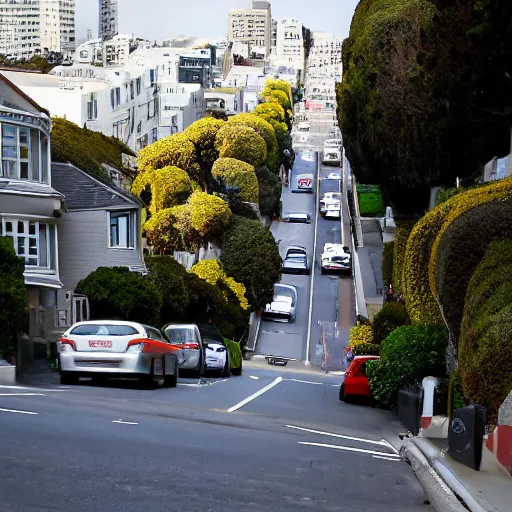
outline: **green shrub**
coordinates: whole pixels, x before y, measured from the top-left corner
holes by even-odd
[[[459,345],[458,358],[460,377],[465,397],[470,401],[486,406],[490,415],[495,415],[501,404],[512,389],[512,240],[492,242],[488,247],[486,253],[474,272],[467,288]]]
[[[24,260],[16,255],[11,238],[4,237],[0,237],[0,359],[10,360],[12,357],[17,355],[17,341],[19,332],[28,332],[28,306],[27,291],[25,285],[23,273],[25,267]]]
[[[384,242],[384,246],[382,258],[382,274],[384,286],[387,289],[392,282],[393,266],[394,241]]]
[[[447,345],[448,335],[446,328],[439,326],[410,325],[400,327],[391,333],[381,344],[380,360],[368,366],[367,370],[372,394],[379,404],[386,407],[395,406],[398,391],[409,386],[421,384],[422,379],[427,376],[444,377],[446,373],[445,364],[445,353]]]
[[[361,343],[352,347],[352,351],[355,356],[362,355],[379,355],[380,351],[380,345],[373,343]]]
[[[385,209],[382,193],[379,186],[369,185],[357,185],[357,191],[360,215],[363,217],[376,217],[384,215]]]
[[[212,170],[212,176],[217,179],[223,178],[225,185],[240,187],[240,198],[244,201],[258,204],[259,200],[259,189],[258,180],[253,166],[245,162],[231,158],[220,158],[215,161]]]
[[[254,167],[258,167],[264,164],[267,158],[267,149],[264,139],[252,128],[245,126],[234,126],[227,123],[225,126],[218,130],[215,141],[215,148],[218,152],[220,158],[228,158],[240,160],[249,164]]]
[[[373,322],[374,342],[378,344],[382,342],[392,331],[401,326],[410,324],[410,319],[405,307],[402,303],[390,302],[386,302],[381,309],[374,317]]]
[[[281,180],[266,167],[260,167],[255,169],[256,174],[259,186],[259,207],[261,215],[271,217],[280,215],[280,206],[282,190],[282,185]]]
[[[89,296],[90,314],[91,319],[115,319],[139,322],[159,327],[160,323],[160,312],[162,305],[162,296],[160,291],[148,277],[135,272],[131,272],[127,267],[100,267],[78,283],[75,292]]]
[[[351,328],[349,334],[349,339],[348,346],[351,348],[355,348],[356,346],[363,345],[374,344],[374,334],[372,326],[362,324],[364,325],[357,325]]]
[[[134,156],[133,151],[116,138],[106,136],[99,132],[83,128],[63,118],[55,117],[52,120],[51,145],[51,156],[53,162],[69,162],[97,179],[106,183],[113,183],[101,164],[106,164],[121,170],[128,175],[132,175],[133,171],[122,166],[122,153]]]
[[[453,187],[455,188],[441,189],[439,190],[436,195],[435,205],[437,206],[450,199],[456,195],[466,190],[468,190],[462,187]]]
[[[186,269],[171,256],[145,256],[145,262],[149,272],[148,277],[162,294],[162,305],[160,313],[161,321],[165,323],[171,322],[188,321],[185,316],[189,303],[189,291],[187,286]]]
[[[393,262],[392,285],[394,294],[401,296],[405,294],[404,277],[404,264],[407,244],[409,236],[414,225],[414,221],[397,221],[397,226],[395,234],[393,249]]]
[[[467,287],[473,273],[478,264],[484,256],[486,249],[492,241],[507,238],[512,238],[512,180],[507,198],[501,193],[495,198],[490,197],[487,201],[480,204],[476,203],[474,207],[457,216],[449,215],[437,237],[432,250],[430,276],[431,289],[439,301],[444,318],[455,342],[458,341],[463,313]],[[465,194],[456,197],[462,201]]]
[[[231,340],[225,339],[225,341],[228,351],[232,368],[239,368],[242,364],[242,353],[241,349],[240,344]]]

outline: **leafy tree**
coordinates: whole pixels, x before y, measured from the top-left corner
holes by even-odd
[[[17,349],[18,333],[28,331],[28,302],[26,289],[23,275],[25,267],[23,259],[18,257],[14,249],[12,239],[7,237],[0,237],[0,324],[2,327],[0,334],[0,358],[10,361],[10,358],[17,355]]]
[[[291,101],[285,92],[278,90],[273,90],[267,91],[264,89],[262,93],[262,97],[268,102],[276,102],[286,111],[291,110]]]
[[[271,101],[259,104],[254,110],[253,113],[264,119],[268,122],[272,120],[282,124],[285,120],[285,111],[283,107],[276,101]]]
[[[259,190],[258,181],[253,166],[245,162],[232,158],[219,158],[214,164],[212,170],[212,174],[215,179],[223,178],[225,184],[236,187],[240,187],[240,199],[244,201],[255,203],[259,203]]]
[[[197,240],[199,237],[192,229],[190,225],[190,209],[188,205],[180,205],[174,207],[161,210],[157,212],[144,224],[143,229],[145,232],[149,243],[153,248],[157,255],[162,255],[171,254],[175,251],[180,250],[193,250],[197,245]]]
[[[377,313],[373,319],[373,329],[375,337],[374,342],[377,343],[381,343],[392,331],[401,326],[411,324],[410,319],[404,304],[393,302],[388,302],[383,305],[381,310]]]
[[[265,142],[261,136],[252,128],[244,126],[229,126],[229,124],[219,130],[216,138],[215,145],[221,158],[233,158],[247,163],[253,166],[259,166],[263,164],[267,157],[267,152]]]
[[[257,222],[239,217],[233,217],[231,224],[224,234],[222,240],[222,252],[221,259],[225,272],[238,282],[244,284],[248,301],[253,308],[262,308],[273,298],[273,285],[281,279],[281,259],[275,239],[271,233]]]
[[[280,215],[280,208],[282,188],[281,179],[264,166],[255,169],[256,174],[259,186],[259,207],[261,215],[272,217]]]
[[[91,319],[103,319],[107,318],[139,322],[155,326],[160,326],[160,312],[162,304],[162,296],[160,291],[148,277],[135,272],[131,272],[127,267],[100,267],[78,283],[75,292],[87,295],[89,300]]]
[[[188,321],[186,314],[189,306],[190,296],[189,290],[187,284],[187,273],[184,267],[178,263],[175,259],[170,256],[145,256],[145,262],[149,272],[148,277],[162,294],[162,305],[160,316],[163,323],[171,322]]]
[[[225,121],[217,119],[214,117],[206,117],[195,122],[188,127],[183,133],[194,145],[198,163],[201,171],[199,176],[196,177],[206,191],[211,179],[211,170],[214,162],[219,157],[219,153],[215,145],[216,136],[219,130],[226,124]]]
[[[266,83],[261,95],[263,97],[269,96],[273,92],[284,92],[290,106],[292,104],[292,94],[291,85],[287,81],[279,79],[273,79],[269,78],[271,79],[267,79]],[[292,107],[281,104],[285,110]]]

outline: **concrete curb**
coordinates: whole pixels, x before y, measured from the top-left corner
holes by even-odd
[[[2,365],[0,368],[0,385],[12,385],[16,384],[16,366],[12,365]]]
[[[434,469],[428,459],[416,445],[413,439],[409,439],[404,444],[400,452],[403,458],[409,461],[414,472],[421,484],[433,508],[439,512],[464,512],[468,510],[463,506],[449,487]]]

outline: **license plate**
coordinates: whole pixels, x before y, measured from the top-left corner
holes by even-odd
[[[94,348],[112,348],[112,341],[110,340],[89,340],[89,347]]]

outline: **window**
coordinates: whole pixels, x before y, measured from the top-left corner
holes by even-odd
[[[81,59],[85,59],[88,58],[88,51],[86,50],[81,50],[80,53],[80,57]]]
[[[5,217],[1,219],[0,230],[0,236],[6,236],[12,240],[16,253],[19,257],[24,258],[26,266],[36,266],[51,269],[55,269],[55,225],[26,220]]]
[[[154,117],[155,115],[155,110],[156,100],[151,100],[148,104],[148,119],[150,119]]]
[[[130,83],[130,96],[133,101],[134,98],[134,84],[132,80]]]
[[[85,325],[77,326],[69,333],[73,335],[86,336],[100,335],[119,336],[131,336],[140,334],[134,327],[128,325],[106,324],[87,324]]]
[[[110,243],[110,247],[115,248],[129,248],[131,249],[135,247],[134,241],[135,225],[135,212],[127,211],[121,212],[109,212],[109,223]]]
[[[151,143],[153,143],[157,141],[158,139],[158,130],[157,128],[153,128],[151,132]]]
[[[116,106],[119,106],[121,102],[121,91],[119,87],[115,89],[116,99]]]
[[[155,71],[152,69],[150,69],[150,87],[152,87],[154,86],[155,78]]]
[[[136,94],[139,95],[140,95],[141,91],[141,78],[137,78],[136,81]]]
[[[95,94],[91,94],[90,99],[87,103],[87,118],[88,120],[92,120],[97,119],[97,100],[94,95]]]
[[[1,160],[0,177],[25,180],[48,182],[48,137],[38,130],[22,126],[18,126],[2,123],[1,128]]]
[[[115,107],[115,90],[113,89],[112,88],[110,92],[110,96],[111,108],[114,109]]]

